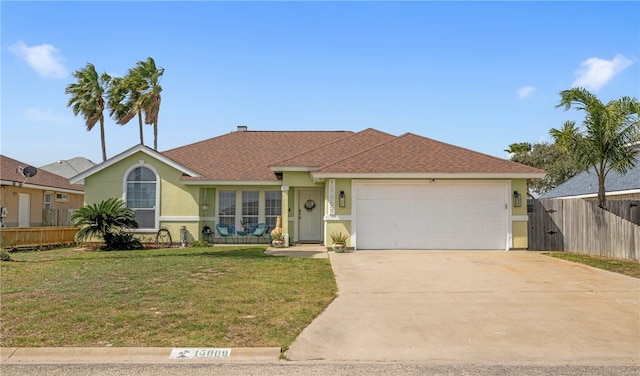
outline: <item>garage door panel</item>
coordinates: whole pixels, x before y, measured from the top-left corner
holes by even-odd
[[[424,184],[409,184],[402,182],[397,185],[391,184],[356,184],[356,223],[357,247],[361,249],[504,249],[507,245],[506,184],[488,184],[484,185],[476,183],[444,185]]]

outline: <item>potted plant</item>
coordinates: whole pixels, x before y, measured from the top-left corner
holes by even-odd
[[[341,232],[335,233],[335,232],[330,234],[330,236],[332,240],[332,248],[334,252],[340,253],[345,252],[346,246],[346,242],[348,238],[348,235]]]
[[[271,235],[272,241],[272,245],[277,248],[280,248],[284,246],[284,234],[281,232],[272,232]]]

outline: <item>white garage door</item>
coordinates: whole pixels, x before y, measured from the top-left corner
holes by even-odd
[[[437,181],[421,183],[409,182],[355,183],[356,241],[356,249],[505,249],[508,235],[507,214],[508,184],[503,182],[462,182],[450,183]]]

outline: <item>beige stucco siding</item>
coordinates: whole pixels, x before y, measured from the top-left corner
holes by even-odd
[[[53,188],[44,190],[42,189],[13,186],[2,186],[0,193],[0,207],[6,208],[7,216],[3,218],[3,224],[7,227],[18,227],[19,205],[19,193],[28,194],[30,202],[30,227],[43,226],[44,197],[46,193],[52,194],[51,203],[51,209],[77,209],[83,207],[84,193],[70,193],[67,191],[61,192],[57,191]],[[67,195],[68,201],[56,201],[55,196],[56,193],[63,193]]]

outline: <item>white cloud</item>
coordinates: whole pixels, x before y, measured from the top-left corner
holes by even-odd
[[[531,86],[523,86],[525,87],[521,87],[518,91],[518,95],[520,99],[523,99],[527,97],[532,93],[535,91],[535,87]]]
[[[571,87],[583,87],[590,90],[598,90],[609,81],[617,74],[632,64],[632,61],[626,58],[622,55],[618,54],[611,60],[606,60],[593,57],[583,61],[580,65],[581,68],[575,72],[577,77]]]
[[[42,77],[49,78],[63,78],[68,75],[68,71],[63,64],[64,58],[60,53],[58,49],[51,45],[45,44],[34,46],[28,46],[23,41],[19,41],[8,48],[10,51],[21,58]]]
[[[74,119],[69,116],[60,114],[48,109],[44,110],[39,108],[27,108],[24,112],[25,117],[29,120],[37,122],[40,122],[52,124],[72,124]]]

